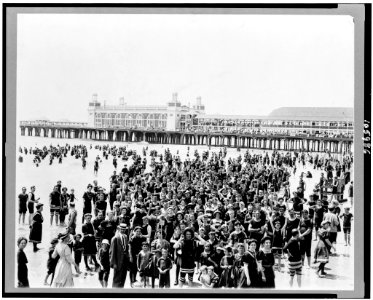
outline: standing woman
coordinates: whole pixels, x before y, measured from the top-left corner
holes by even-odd
[[[317,245],[315,249],[315,262],[320,262],[320,264],[316,273],[319,277],[325,277],[326,274],[324,270],[325,265],[328,263],[329,259],[329,253],[331,248],[335,249],[329,239],[329,232],[328,230],[330,226],[330,222],[328,221],[323,221],[321,224],[322,228],[318,231],[317,235],[319,240]]]
[[[193,281],[193,277],[196,259],[195,254],[197,247],[196,241],[194,239],[194,233],[192,229],[186,228],[182,234],[178,242],[174,246],[175,249],[180,249],[181,251],[180,257],[181,257],[180,271],[179,286],[181,288],[185,282],[186,275],[188,275],[188,286],[192,288]]]
[[[262,287],[271,288],[275,288],[275,284],[274,263],[275,262],[271,247],[271,237],[269,236],[265,236],[261,241],[261,245],[262,243],[263,247],[259,252],[257,257],[259,264],[261,267],[262,278],[263,284],[262,282]]]
[[[86,271],[92,271],[88,263],[88,259],[90,256],[92,260],[95,264],[96,269],[98,269],[99,265],[96,259],[96,255],[97,251],[95,239],[95,231],[93,226],[91,222],[92,216],[92,214],[88,213],[84,214],[85,220],[85,224],[82,225],[83,240],[82,242],[84,250],[84,262],[86,267]]]
[[[74,286],[72,270],[71,266],[73,265],[76,269],[78,268],[72,256],[71,248],[69,247],[68,243],[70,239],[70,234],[68,230],[64,233],[59,234],[58,239],[59,237],[59,242],[56,246],[54,251],[52,255],[52,258],[60,257],[56,266],[55,272],[55,276],[52,283],[53,287],[58,287],[56,288],[65,287],[72,287]]]
[[[223,270],[222,274],[220,278],[219,286],[222,287],[226,288],[230,288],[234,287],[234,275],[233,273],[234,257],[232,254],[232,249],[229,245],[224,248],[224,254],[225,254],[221,260],[220,265],[221,269]]]
[[[17,260],[18,270],[17,274],[18,278],[18,287],[29,287],[28,274],[28,270],[27,265],[28,261],[26,256],[23,250],[26,247],[27,243],[27,239],[24,237],[19,237],[17,241],[18,250],[17,255]]]
[[[250,234],[250,239],[252,239],[256,240],[257,249],[255,250],[259,250],[259,244],[263,236],[262,220],[260,218],[260,212],[257,210],[256,209],[253,213],[253,217],[250,222],[249,225],[248,230]]]
[[[42,213],[44,204],[39,203],[35,206],[37,210],[33,217],[31,226],[29,227],[31,228],[30,232],[29,239],[33,244],[33,251],[36,252],[41,249],[37,248],[37,244],[41,243],[42,237],[42,228],[43,218]]]
[[[245,276],[246,278],[246,287],[255,288],[257,288],[261,286],[261,276],[259,272],[258,264],[256,254],[257,243],[258,243],[256,239],[252,239],[248,240],[248,252],[244,255],[243,259]]]
[[[244,265],[243,258],[245,254],[245,247],[243,243],[238,243],[237,246],[237,252],[234,256],[233,275],[234,273],[234,287],[239,288],[247,287],[247,282],[244,269]]]
[[[179,226],[176,226],[174,230],[174,232],[170,241],[170,245],[175,249],[173,260],[176,266],[175,271],[175,281],[174,286],[178,285],[179,276],[181,264],[181,249],[177,249],[174,247],[180,238],[181,236],[181,231]]]

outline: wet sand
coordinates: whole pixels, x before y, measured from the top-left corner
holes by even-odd
[[[174,155],[178,149],[181,158],[186,157],[187,146],[182,145],[162,145],[134,143],[97,142],[93,141],[70,139],[57,139],[37,137],[19,137],[17,139],[17,151],[19,146],[33,147],[35,146],[64,145],[68,143],[72,145],[84,144],[88,146],[92,144],[93,148],[89,150],[86,169],[82,168],[80,159],[76,159],[68,153],[61,164],[55,159],[51,166],[47,157],[37,168],[33,163],[33,155],[23,155],[23,163],[17,162],[16,196],[20,193],[22,186],[27,187],[27,193],[32,185],[36,186],[35,196],[41,198],[41,202],[45,204],[43,214],[44,218],[42,243],[38,247],[42,249],[35,254],[32,250],[32,243],[27,245],[25,252],[28,259],[29,279],[31,287],[44,287],[43,283],[46,272],[46,265],[48,257],[49,242],[60,232],[64,231],[64,228],[56,225],[50,226],[49,202],[48,204],[49,195],[58,180],[62,180],[62,187],[66,186],[69,193],[71,188],[75,189],[77,200],[76,208],[78,212],[77,232],[81,232],[81,222],[83,201],[82,196],[86,189],[87,184],[97,179],[99,185],[109,191],[109,178],[114,170],[111,155],[108,160],[103,159],[96,177],[93,172],[93,163],[96,156],[102,153],[93,147],[98,144],[120,145],[136,151],[142,156],[142,148],[148,146],[147,156],[148,166],[146,171],[150,170],[150,150],[154,149],[163,154],[165,149],[169,148]],[[338,233],[337,248],[338,256],[331,257],[326,267],[327,278],[319,278],[315,273],[316,269],[303,267],[302,289],[321,290],[340,289],[353,289],[354,267],[354,233],[351,239],[352,246],[344,246],[343,233]],[[305,178],[306,186],[305,196],[310,195],[320,176],[321,170],[314,170],[312,166],[307,165],[304,169],[299,165],[296,174],[291,176],[290,181],[291,192],[295,190],[298,183],[301,172],[311,171],[313,178]],[[81,288],[101,288],[97,273],[87,274],[83,273],[74,279],[75,286]],[[276,289],[289,289],[289,276],[285,265],[282,273],[276,272]],[[25,225],[17,226],[16,231],[17,238],[22,235],[28,238],[29,233],[28,216],[27,212]],[[242,149],[240,153],[236,149],[228,148],[227,160],[230,157],[234,158],[245,153],[246,149]],[[193,156],[195,148],[200,152],[208,150],[208,146],[190,146],[190,156]],[[124,161],[118,159],[118,172],[122,169],[124,163],[130,165],[133,160]],[[174,268],[171,272],[171,288],[175,288],[174,283]],[[14,211],[18,223],[18,203]],[[111,287],[113,270],[111,270],[109,281],[109,287]],[[129,288],[129,276],[127,276],[125,288]],[[263,151],[249,149],[251,153],[258,153]],[[219,151],[219,147],[211,147],[211,151]],[[345,189],[344,198],[347,198],[348,184]],[[81,271],[85,270],[83,261],[80,265]],[[317,243],[312,242],[312,252]],[[294,281],[294,289],[297,289],[296,279]],[[196,274],[193,280],[197,281]],[[19,199],[15,199],[17,204]]]

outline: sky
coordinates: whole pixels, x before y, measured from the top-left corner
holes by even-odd
[[[185,15],[72,14],[22,14],[18,16],[17,39],[17,117],[19,121],[40,118],[55,120],[87,121],[87,108],[93,94],[98,93],[98,100],[109,105],[119,104],[119,97],[124,97],[127,104],[141,104],[164,105],[172,99],[172,93],[177,92],[179,101],[186,105],[195,103],[200,96],[208,114],[266,115],[276,108],[287,106],[353,107],[354,95],[354,21],[350,16],[258,15]]]

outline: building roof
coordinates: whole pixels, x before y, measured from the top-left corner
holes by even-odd
[[[272,111],[269,115],[269,117],[274,118],[296,118],[301,120],[310,119],[318,121],[336,120],[343,121],[353,121],[353,107],[282,107]]]
[[[207,115],[198,115],[198,118],[203,119],[220,119],[251,120],[274,120],[315,121],[353,121],[353,108],[335,107],[337,108],[331,107],[281,107],[271,112],[268,116],[248,115],[221,115],[217,114]]]

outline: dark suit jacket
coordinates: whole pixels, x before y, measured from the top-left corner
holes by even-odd
[[[128,239],[127,235],[124,235],[124,239],[125,241],[124,245],[122,242],[121,235],[120,234],[116,234],[112,239],[111,241],[110,252],[110,266],[113,267],[115,266],[113,265],[117,265],[118,269],[122,269],[120,268],[125,267],[127,268],[128,264]]]

